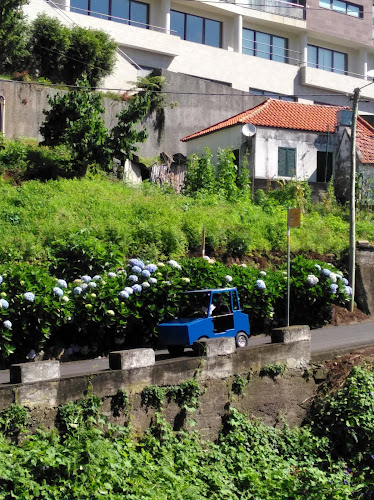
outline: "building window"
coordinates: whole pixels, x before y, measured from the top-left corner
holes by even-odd
[[[271,98],[280,100],[289,101],[295,102],[297,97],[285,95],[273,93],[273,92],[263,90],[259,89],[251,88],[249,90],[250,94],[255,95],[263,96],[267,97],[271,97]]]
[[[93,17],[98,17],[112,20],[118,22],[135,26],[147,28],[149,20],[149,5],[145,3],[132,0],[71,0],[71,11],[87,14]]]
[[[218,21],[213,20],[172,10],[171,11],[171,30],[175,31],[181,39],[211,46],[222,48],[222,23]]]
[[[308,45],[308,67],[318,68],[327,71],[343,74],[347,74],[347,54],[332,50],[312,45]]]
[[[243,28],[242,39],[242,52],[245,54],[260,57],[262,58],[287,63],[287,52],[288,40],[285,38],[252,30],[251,29]]]
[[[320,7],[336,11],[350,16],[359,18],[363,18],[363,6],[348,2],[340,0],[319,0],[319,5]]]
[[[278,176],[285,177],[294,177],[296,174],[296,149],[294,148],[278,147]]]

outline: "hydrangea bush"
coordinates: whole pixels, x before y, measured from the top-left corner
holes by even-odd
[[[70,281],[63,276],[51,277],[46,269],[23,264],[0,269],[0,352],[3,360],[18,361],[34,358],[40,351],[56,345],[64,346],[66,354],[94,355],[113,349],[157,344],[157,323],[177,317],[182,292],[195,289],[237,287],[243,311],[249,315],[253,334],[267,328],[284,325],[286,301],[286,275],[284,270],[262,271],[244,264],[228,267],[212,259],[188,258],[178,262],[171,260],[164,263],[144,262],[139,259],[131,259],[126,266],[97,274],[84,274]],[[291,323],[318,326],[331,319],[331,304],[344,305],[349,298],[351,290],[341,272],[328,265],[298,257],[291,264]]]

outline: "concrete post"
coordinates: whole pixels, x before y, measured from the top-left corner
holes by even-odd
[[[109,355],[109,365],[111,370],[125,370],[144,367],[153,366],[155,363],[155,353],[153,349],[147,348],[138,348],[140,349],[135,349],[120,351],[111,352]]]
[[[37,382],[60,378],[60,365],[59,361],[42,361],[38,362],[26,363],[11,365],[10,370],[10,383],[13,384]]]
[[[359,53],[358,64],[357,72],[363,79],[367,80],[368,78],[367,74],[368,68],[367,53],[367,49],[360,49]]]
[[[63,10],[68,11],[70,11],[70,0],[63,0]]]
[[[221,338],[209,339],[203,339],[199,341],[194,343],[194,347],[199,354],[204,355],[208,358],[211,358],[219,356],[225,356],[234,353],[236,349],[235,340],[233,337],[219,337]]]
[[[307,56],[307,51],[308,39],[307,35],[301,35],[299,39],[300,41],[300,66],[303,67],[307,66],[308,57]]]
[[[303,341],[305,340],[310,341],[311,337],[310,329],[308,325],[295,325],[273,329],[271,335],[272,343],[285,343],[285,344],[293,342]]]

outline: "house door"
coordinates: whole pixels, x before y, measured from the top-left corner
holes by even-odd
[[[323,152],[317,151],[317,182],[329,182],[332,176],[333,158],[333,153],[329,152]]]

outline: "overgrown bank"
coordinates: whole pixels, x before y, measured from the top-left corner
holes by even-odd
[[[374,389],[372,365],[354,367],[342,388],[321,399],[311,413],[309,423],[298,429],[267,427],[259,421],[250,420],[236,409],[233,401],[224,421],[219,436],[215,443],[202,440],[198,433],[193,431],[194,411],[198,405],[202,389],[197,381],[173,388],[172,398],[177,398],[186,415],[184,427],[178,431],[173,430],[160,411],[155,414],[152,425],[142,437],[135,438],[130,427],[110,424],[100,411],[101,401],[91,393],[83,401],[60,406],[56,430],[26,434],[23,430],[27,423],[27,412],[16,404],[0,413],[2,434],[0,441],[0,498],[100,498],[104,495],[112,499],[214,499],[218,500],[261,499],[344,499],[373,497],[373,451],[374,442],[372,409]],[[112,408],[121,423],[127,420],[129,398],[123,389]],[[152,405],[150,396],[166,391],[161,388],[153,387],[144,392],[144,405]],[[237,376],[232,386],[240,389],[241,385]],[[21,437],[17,445],[16,435]]]

